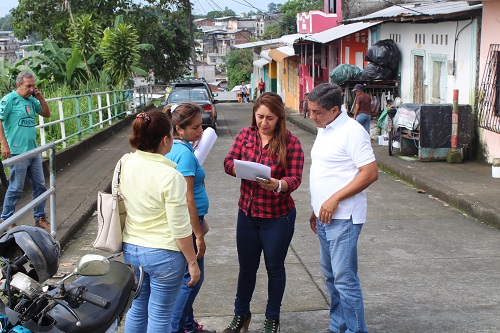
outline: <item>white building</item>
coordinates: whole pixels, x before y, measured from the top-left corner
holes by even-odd
[[[11,31],[0,31],[0,60],[7,59],[12,65],[19,59],[19,44],[17,40]]]

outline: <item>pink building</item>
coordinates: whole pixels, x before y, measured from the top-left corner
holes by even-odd
[[[494,158],[500,158],[500,55],[500,34],[497,33],[500,29],[500,0],[483,1],[480,55],[480,81],[478,94],[479,98],[477,105],[479,147],[478,151],[480,155],[478,158],[492,164]]]

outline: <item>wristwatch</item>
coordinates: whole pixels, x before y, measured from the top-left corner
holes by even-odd
[[[282,185],[280,180],[278,180],[278,187],[272,192],[279,193],[280,193],[282,189]]]

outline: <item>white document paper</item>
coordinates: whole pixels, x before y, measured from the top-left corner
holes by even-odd
[[[258,163],[238,160],[234,160],[234,165],[235,169],[236,177],[251,180],[255,180],[255,177],[260,177],[270,179],[271,167]]]
[[[201,166],[204,162],[215,142],[217,138],[217,135],[214,129],[210,127],[208,127],[208,128],[204,130],[203,134],[196,147],[194,153],[197,158]]]

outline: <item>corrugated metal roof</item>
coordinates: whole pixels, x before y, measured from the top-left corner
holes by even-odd
[[[293,47],[285,46],[281,47],[270,50],[269,55],[272,59],[278,62],[282,62],[285,58],[295,55],[295,51],[294,51]]]
[[[297,41],[302,40],[308,36],[312,35],[310,34],[305,34],[297,33],[295,34],[285,35],[280,38],[281,42],[291,47],[293,47],[293,44]]]
[[[281,46],[283,47],[279,47],[275,50],[277,50],[287,55],[287,56],[291,56],[295,55],[295,52],[293,47],[285,46]]]
[[[233,45],[234,48],[239,49],[243,49],[255,47],[260,46],[272,45],[276,44],[280,44],[282,43],[280,39],[269,39],[271,40],[257,41],[246,43],[237,44]]]
[[[269,61],[263,58],[260,58],[260,59],[253,61],[253,65],[258,67],[262,68],[266,65],[269,64]]]
[[[268,49],[269,50],[265,50],[261,51],[260,56],[260,57],[265,59],[269,61],[270,63],[272,60],[272,59],[269,55],[270,50]]]
[[[372,13],[368,15],[356,18],[345,20],[345,22],[352,22],[376,20],[382,20],[380,21],[399,19],[403,20],[420,19],[424,17],[428,17],[431,18],[437,16],[443,16],[457,14],[475,10],[483,8],[481,4],[470,5],[468,1],[437,1],[435,2],[429,2],[413,3],[397,5]]]
[[[323,43],[323,44],[343,37],[351,34],[368,28],[375,25],[379,24],[381,22],[370,22],[368,23],[360,22],[344,25],[340,25],[336,27],[326,30],[322,32],[313,34],[305,38],[305,40],[314,42]]]

